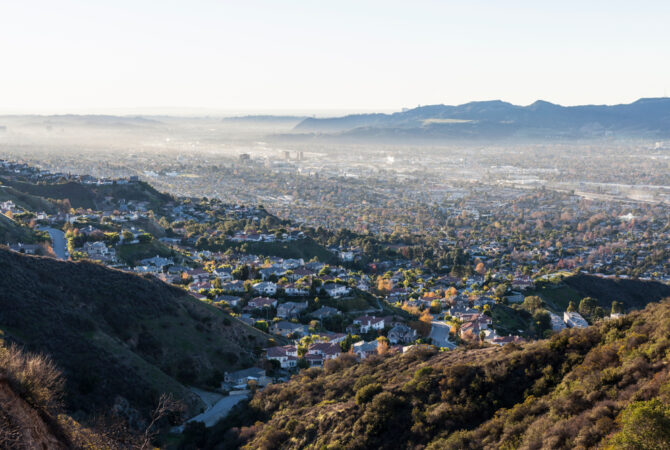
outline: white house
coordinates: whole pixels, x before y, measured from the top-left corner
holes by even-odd
[[[298,359],[297,347],[288,345],[288,346],[267,348],[266,351],[268,360],[275,360],[279,362],[281,368],[285,369],[296,368]]]
[[[378,342],[375,340],[368,342],[362,341],[352,344],[352,352],[357,355],[360,359],[364,359],[368,357],[377,353]]]
[[[275,283],[267,281],[264,282],[260,282],[253,285],[254,291],[260,294],[267,295],[276,295],[277,287]]]
[[[385,326],[385,318],[377,318],[373,316],[362,316],[357,318],[353,322],[354,324],[359,325],[361,333],[368,333],[371,329],[378,330],[383,330]]]
[[[337,298],[349,294],[350,290],[348,286],[344,285],[336,284],[327,284],[322,289],[327,295],[332,298]]]

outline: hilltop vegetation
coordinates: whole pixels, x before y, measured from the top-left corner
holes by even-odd
[[[160,394],[169,392],[189,406],[191,412],[199,410],[203,405],[186,389],[185,385],[218,386],[225,371],[247,366],[254,362],[261,348],[267,345],[267,335],[240,322],[214,307],[195,299],[179,288],[169,286],[150,276],[141,277],[88,262],[70,263],[47,258],[26,256],[0,248],[0,268],[3,274],[0,284],[0,329],[7,341],[18,343],[28,350],[48,354],[63,372],[65,380],[65,405],[68,411],[79,411],[88,416],[115,408],[140,423],[156,405]]]
[[[62,406],[63,382],[62,374],[48,357],[22,352],[16,346],[6,345],[0,340],[0,448],[7,449],[40,448],[56,449],[79,448],[117,448],[119,443],[82,426],[64,413]]]
[[[406,354],[374,357],[356,365],[348,355],[327,364],[324,370],[312,369],[303,371],[286,384],[271,386],[254,396],[248,406],[207,433],[192,433],[189,438],[208,448],[232,448],[241,444],[251,448],[451,448],[588,448],[611,445],[615,448],[667,448],[670,442],[667,430],[670,422],[670,370],[667,363],[670,352],[670,299],[637,312],[584,329],[569,329],[549,339],[528,344],[438,353],[431,348],[418,348]]]
[[[56,208],[54,204],[43,198],[26,193],[8,186],[0,185],[0,201],[12,201],[18,206],[31,211],[43,211],[51,213],[55,212]]]
[[[80,183],[71,181],[59,183],[41,183],[37,184],[13,179],[0,179],[3,184],[12,187],[15,191],[35,197],[46,199],[69,200],[71,206],[75,208],[103,209],[106,197],[111,197],[113,201],[118,202],[119,200],[141,202],[147,202],[150,209],[154,209],[171,200],[171,196],[160,192],[147,183],[143,182],[137,182],[125,184],[105,184],[101,185]]]

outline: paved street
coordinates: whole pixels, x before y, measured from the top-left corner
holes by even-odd
[[[442,321],[432,321],[432,326],[431,331],[429,336],[432,340],[434,345],[441,347],[446,347],[452,349],[456,347],[456,346],[453,342],[449,341],[449,336],[450,326],[446,323]]]
[[[53,250],[56,255],[59,259],[65,260],[68,258],[67,251],[67,242],[65,238],[65,233],[60,230],[48,227],[40,227],[39,230],[48,232],[51,238]]]

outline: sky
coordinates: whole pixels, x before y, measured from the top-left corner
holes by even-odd
[[[628,103],[642,97],[662,97],[670,93],[670,1],[514,1],[364,1],[277,0],[273,1],[67,0],[5,0],[0,3],[0,113],[73,113],[196,112],[259,113],[389,111],[429,104],[461,104],[469,101],[499,99],[522,105],[541,99],[565,105]]]

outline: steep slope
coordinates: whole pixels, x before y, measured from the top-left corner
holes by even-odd
[[[7,346],[0,338],[0,449],[33,449],[104,448],[111,449],[119,447],[115,441],[82,426],[64,413],[60,400],[63,384],[62,375],[50,359],[44,356],[26,353],[14,346]]]
[[[21,192],[9,186],[0,185],[0,201],[6,201],[10,200],[19,206],[30,211],[39,212],[43,211],[51,213],[56,212],[55,206],[50,202],[42,198]]]
[[[591,297],[597,300],[599,306],[609,313],[614,301],[621,303],[625,312],[642,309],[650,302],[655,302],[670,296],[670,285],[656,281],[616,278],[608,278],[587,274],[580,273],[566,277],[559,283],[539,283],[537,288],[526,292],[526,295],[539,295],[545,302],[547,307],[557,313],[561,313],[566,310],[571,301],[578,305],[582,298]]]
[[[48,354],[63,371],[66,379],[65,403],[68,410],[90,414],[115,408],[130,417],[144,418],[156,404],[160,393],[170,392],[188,404],[194,412],[200,408],[200,401],[190,394],[185,385],[218,385],[225,371],[251,365],[259,351],[267,342],[267,336],[212,307],[195,299],[180,289],[169,286],[152,277],[140,277],[87,262],[73,263],[23,255],[0,248],[0,269],[3,275],[0,280],[0,328],[7,340],[19,343],[28,350]]]
[[[32,243],[37,241],[35,234],[30,228],[24,226],[5,216],[0,214],[0,244],[15,243]]]
[[[641,309],[645,307],[647,303],[660,300],[661,298],[670,297],[670,286],[666,284],[655,281],[643,281],[632,279],[621,279],[605,278],[584,274],[583,273],[564,279],[565,284],[579,292],[584,297],[592,297],[598,300],[599,305],[609,311],[612,301],[617,301],[622,302],[625,310],[636,309]]]
[[[286,384],[271,386],[254,396],[247,408],[198,439],[210,448],[228,448],[246,444],[246,448],[424,448],[590,448],[616,441],[618,449],[642,438],[648,446],[630,448],[668,448],[670,441],[666,427],[670,422],[670,299],[619,319],[607,321],[586,329],[569,329],[547,340],[524,345],[445,352],[419,348],[405,354],[371,358],[357,364],[347,357],[328,363],[325,370],[311,369],[302,372]]]

